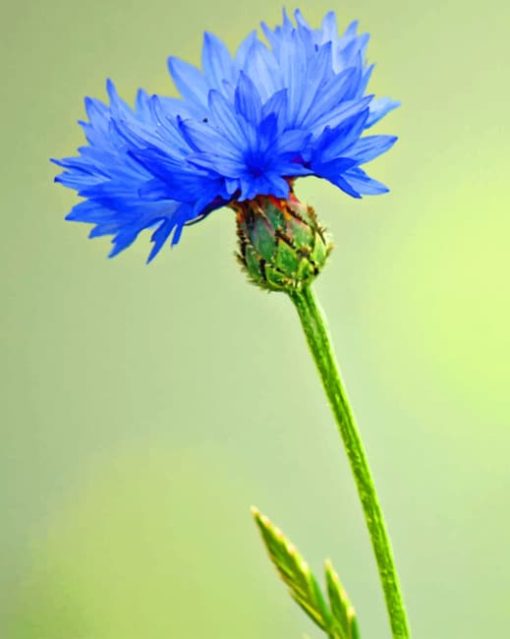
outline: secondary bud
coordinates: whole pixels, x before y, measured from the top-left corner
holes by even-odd
[[[324,229],[319,224],[313,208],[301,203],[292,192],[288,199],[280,200],[273,197],[260,196],[252,200],[231,204],[237,214],[237,227],[239,242],[239,250],[238,257],[252,282],[267,290],[292,292],[301,290],[310,284],[321,271],[332,248],[331,244]]]

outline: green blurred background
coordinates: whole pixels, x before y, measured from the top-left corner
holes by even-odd
[[[389,636],[375,569],[349,472],[290,303],[282,295],[264,295],[246,284],[234,261],[235,233],[232,215],[222,210],[186,232],[181,245],[146,267],[147,237],[114,261],[107,260],[108,240],[86,241],[87,227],[64,223],[63,216],[76,200],[72,193],[52,184],[55,171],[47,158],[72,154],[83,138],[75,121],[83,116],[82,96],[104,96],[104,78],[114,78],[122,95],[131,99],[138,85],[154,92],[173,92],[164,63],[170,52],[198,63],[203,29],[215,31],[233,48],[262,18],[273,24],[280,20],[280,2],[196,1],[4,1],[0,10],[2,85],[1,289],[0,636],[4,639],[161,639],[165,638],[274,639],[320,635],[285,594],[265,556],[247,509],[254,503],[281,525],[318,571],[324,558],[332,557],[358,609],[364,639],[383,639]],[[484,3],[456,0],[432,3],[402,0],[330,3],[302,1],[305,16],[316,25],[326,10],[336,8],[344,25],[356,16],[373,37],[369,58],[377,62],[374,91],[401,99],[404,106],[378,127],[401,138],[394,150],[372,166],[372,174],[392,185],[389,196],[353,201],[328,184],[312,179],[300,182],[299,193],[315,206],[336,237],[337,250],[316,287],[326,310],[387,512],[416,639],[467,639],[508,636],[510,623],[509,394],[509,174],[508,81],[510,5],[502,0]]]

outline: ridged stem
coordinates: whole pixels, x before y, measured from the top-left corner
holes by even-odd
[[[307,341],[316,364],[351,466],[376,559],[394,639],[409,639],[410,631],[391,545],[384,518],[360,434],[342,382],[327,324],[311,288],[306,288],[300,292],[293,292],[289,294],[297,309]]]

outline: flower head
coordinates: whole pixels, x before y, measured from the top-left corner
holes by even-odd
[[[262,24],[267,44],[253,31],[242,43],[234,56],[216,36],[205,33],[201,70],[176,58],[169,58],[169,71],[182,97],[149,96],[140,90],[133,109],[119,98],[112,83],[108,82],[109,105],[93,99],[86,99],[88,122],[82,122],[88,144],[80,148],[78,157],[54,161],[65,169],[56,179],[86,199],[74,207],[67,219],[95,224],[90,236],[113,235],[113,256],[131,244],[142,230],[151,228],[153,245],[149,260],[155,256],[170,237],[172,245],[178,243],[184,226],[227,204],[232,206],[264,196],[287,200],[296,177],[312,175],[327,179],[352,197],[386,192],[388,188],[366,175],[361,166],[389,149],[397,139],[390,135],[361,135],[399,103],[386,98],[376,99],[366,92],[372,69],[364,60],[368,36],[358,34],[356,22],[350,25],[342,35],[338,35],[334,13],[327,13],[319,30],[311,28],[297,10],[294,24],[284,12],[282,25],[272,29]]]

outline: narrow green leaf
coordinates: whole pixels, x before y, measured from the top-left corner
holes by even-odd
[[[340,639],[360,639],[358,627],[354,609],[340,580],[330,561],[326,561],[325,566],[325,573],[328,593],[333,620],[334,636]]]
[[[282,579],[287,586],[291,595],[298,604],[320,628],[329,634],[331,625],[331,615],[325,602],[317,582],[310,569],[293,544],[288,541],[280,530],[272,524],[270,520],[259,512],[256,508],[252,508],[252,513],[260,531],[267,550]]]
[[[351,639],[361,639],[361,637],[357,620],[355,616],[354,615],[354,609],[353,611],[353,615],[351,619]]]

